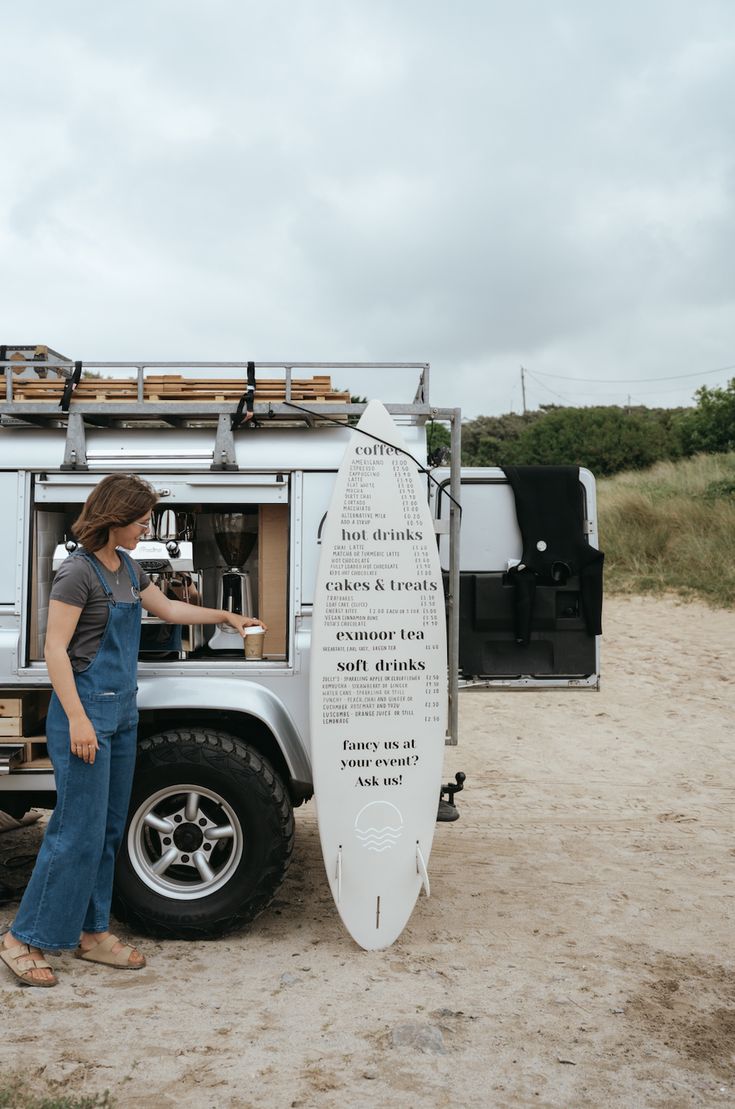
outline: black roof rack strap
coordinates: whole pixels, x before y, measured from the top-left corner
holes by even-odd
[[[66,381],[60,403],[60,407],[64,412],[68,412],[72,395],[78,384],[81,377],[82,369],[83,365],[82,361],[75,361],[74,365],[74,369],[71,375]]]
[[[232,429],[239,427],[242,422],[252,420],[253,416],[253,409],[256,385],[255,372],[255,361],[247,361],[247,384],[246,389],[239,401],[236,412],[232,418]],[[247,415],[243,415],[245,408],[247,411]]]

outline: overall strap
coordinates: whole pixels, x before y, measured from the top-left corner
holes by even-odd
[[[118,554],[125,566],[129,575],[132,587],[137,593],[139,589],[139,580],[132,560],[129,555],[119,548],[116,548]]]
[[[80,550],[71,557],[83,556],[89,562],[96,574],[99,580],[108,601],[114,606],[116,603],[111,589],[104,577],[101,571],[97,561],[90,553],[84,550]]]

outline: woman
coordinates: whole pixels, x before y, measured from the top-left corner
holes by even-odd
[[[89,496],[73,530],[82,547],[61,565],[51,590],[44,652],[53,689],[47,720],[47,744],[56,779],[57,799],[32,875],[11,928],[3,938],[0,957],[24,984],[49,988],[58,982],[41,949],[75,949],[77,958],[120,968],[139,969],[146,965],[143,955],[108,932],[114,865],[125,826],[135,761],[137,728],[136,679],[142,608],[171,624],[229,624],[242,633],[245,627],[263,622],[230,612],[205,608],[166,597],[128,554],[148,531],[158,495],[149,484],[133,475],[117,474],[104,478]]]

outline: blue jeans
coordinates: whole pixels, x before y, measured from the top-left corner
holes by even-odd
[[[103,932],[108,929],[115,859],[122,840],[128,809],[136,754],[137,716],[136,697],[134,693],[103,693],[82,695],[83,705],[94,727],[100,747],[92,766],[71,753],[67,718],[56,696],[52,697],[47,720],[47,743],[56,778],[57,800],[32,875],[10,932],[18,939],[38,948],[71,949],[78,945],[81,932]]]

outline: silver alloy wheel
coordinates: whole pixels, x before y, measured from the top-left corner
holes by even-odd
[[[128,852],[133,868],[148,888],[161,895],[174,900],[191,900],[206,897],[222,887],[230,880],[242,857],[244,840],[241,824],[233,808],[218,793],[192,784],[183,784],[164,788],[146,798],[132,816],[129,827],[127,841]]]

